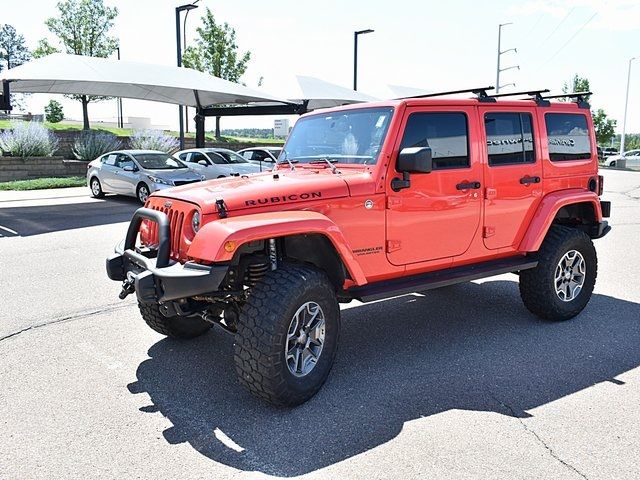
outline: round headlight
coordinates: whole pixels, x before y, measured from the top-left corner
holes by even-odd
[[[192,220],[192,228],[194,232],[198,232],[198,231],[200,227],[200,214],[197,210],[193,215]]]

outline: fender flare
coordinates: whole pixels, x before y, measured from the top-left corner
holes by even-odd
[[[224,262],[231,261],[238,247],[250,241],[304,234],[320,234],[328,238],[338,253],[354,282],[360,286],[368,283],[363,272],[344,236],[338,226],[327,217],[317,212],[309,211],[287,211],[253,214],[219,219],[204,224],[195,237],[188,250],[188,257],[209,262]],[[230,241],[235,242],[236,247],[232,252],[227,252],[224,247],[225,243]]]
[[[519,251],[530,252],[535,252],[539,249],[557,213],[561,208],[571,204],[584,203],[592,203],[596,218],[596,222],[602,222],[602,213],[599,196],[593,192],[580,189],[570,189],[556,192],[546,195],[541,201],[520,244]]]

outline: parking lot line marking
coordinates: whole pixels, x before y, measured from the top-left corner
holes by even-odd
[[[20,235],[16,231],[4,226],[0,225],[0,229],[4,230],[14,235]]]
[[[229,437],[221,430],[217,427],[214,431],[214,434],[219,441],[229,448],[239,453],[240,453],[246,450],[240,446]]]

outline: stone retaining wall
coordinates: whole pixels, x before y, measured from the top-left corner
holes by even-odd
[[[62,156],[50,157],[29,157],[25,158],[13,157],[4,157],[0,156],[0,182],[4,182],[18,180],[24,180],[47,177],[58,177],[85,176],[87,169],[87,162],[74,160],[65,160]]]

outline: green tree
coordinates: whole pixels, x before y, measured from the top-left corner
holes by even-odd
[[[563,86],[562,91],[564,93],[583,92],[590,91],[590,85],[589,80],[585,77],[581,77],[577,74],[575,74],[569,83],[565,82]],[[590,95],[585,97],[585,100],[589,100]],[[569,101],[570,99],[566,97],[565,101]]]
[[[615,128],[617,124],[617,121],[609,118],[603,109],[599,109],[594,113],[592,114],[595,132],[598,145],[608,145],[611,140],[615,135]]]
[[[0,72],[5,68],[12,68],[20,65],[30,60],[31,56],[29,51],[26,46],[24,36],[18,33],[13,26],[6,24],[0,26]],[[11,94],[10,101],[13,107],[19,110],[24,110],[25,106],[24,99],[25,94]]]
[[[17,33],[14,27],[7,24],[5,24],[0,27],[0,58],[3,60],[0,63],[0,72],[6,65],[6,68],[12,68],[20,65],[30,60],[31,55],[25,44],[25,40],[23,35]]]
[[[58,16],[49,18],[45,23],[51,33],[55,35],[66,53],[71,54],[105,58],[114,53],[118,45],[118,39],[107,34],[113,26],[118,13],[117,8],[106,6],[102,0],[64,0],[57,3]],[[70,97],[81,102],[83,110],[83,129],[89,130],[88,103],[107,99],[108,97],[81,95],[70,95]],[[39,42],[36,54],[40,56],[61,51],[44,39]]]
[[[197,28],[199,37],[196,42],[196,46],[188,47],[185,51],[183,57],[183,63],[185,67],[205,72],[223,79],[238,83],[245,72],[251,56],[249,51],[242,53],[238,52],[235,29],[226,22],[222,24],[217,23],[211,11],[208,7],[202,19],[203,25]],[[220,117],[216,117],[215,137],[220,138]]]
[[[63,120],[64,116],[63,109],[62,105],[57,101],[52,99],[44,108],[46,120],[51,123],[58,123]]]

